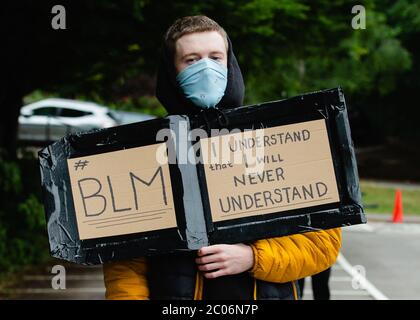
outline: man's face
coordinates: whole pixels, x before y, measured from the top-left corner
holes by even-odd
[[[222,35],[216,31],[210,31],[208,32],[204,32],[187,34],[178,39],[175,44],[175,67],[177,74],[185,68],[203,58],[209,58],[219,62],[227,68],[227,49]]]

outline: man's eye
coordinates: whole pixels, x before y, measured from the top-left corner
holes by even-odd
[[[210,58],[216,61],[220,61],[223,59],[220,57],[212,57]]]
[[[186,62],[188,64],[192,64],[196,62],[198,60],[195,58],[189,58],[191,59],[187,59]]]

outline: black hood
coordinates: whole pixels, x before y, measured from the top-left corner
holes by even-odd
[[[202,109],[194,104],[184,96],[176,81],[176,74],[174,64],[171,55],[165,47],[163,46],[158,70],[156,92],[157,97],[169,114],[185,114],[189,115],[198,113]],[[228,37],[228,81],[225,93],[221,100],[215,107],[220,109],[229,108],[242,107],[244,95],[244,84],[242,74],[235,56],[233,52],[232,43]]]

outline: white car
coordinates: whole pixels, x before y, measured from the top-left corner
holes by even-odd
[[[94,103],[72,100],[54,98],[42,100],[22,107],[19,118],[18,140],[34,143],[46,143],[57,140],[70,133],[84,131],[92,129],[112,127],[119,124],[118,117],[114,112],[107,108]]]

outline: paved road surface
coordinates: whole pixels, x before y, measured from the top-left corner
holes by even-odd
[[[105,289],[103,283],[102,266],[80,266],[73,264],[63,264],[61,261],[57,260],[52,263],[33,271],[27,273],[20,278],[18,284],[11,288],[0,292],[0,298],[13,299],[68,299],[95,300],[104,299]],[[55,263],[64,265],[66,272],[66,288],[56,290],[52,288],[53,277],[57,275],[50,272]]]
[[[333,267],[330,280],[331,296],[332,300],[353,299],[359,299],[366,300],[383,298],[396,299],[420,299],[420,224],[413,223],[401,224],[394,224],[382,222],[372,222],[366,225],[355,226],[343,228],[343,240],[342,255]],[[103,284],[102,267],[85,267],[66,264],[67,275],[66,290],[54,290],[51,286],[51,279],[56,274],[51,274],[51,268],[53,264],[41,268],[29,272],[22,276],[18,284],[13,287],[0,293],[0,298],[13,299],[103,299],[105,290]],[[311,299],[312,295],[309,277],[307,280],[303,299]],[[365,277],[358,277],[365,272]]]
[[[346,228],[344,232],[343,253],[353,265],[362,265],[366,270],[366,277],[386,296],[390,299],[420,299],[420,224],[409,223],[404,224],[383,223],[371,223],[364,226],[354,226]]]
[[[376,299],[380,298],[397,299],[420,299],[420,224],[415,223],[397,224],[386,222],[373,222],[367,224],[343,228],[343,241],[342,254],[357,274],[365,273],[365,277],[369,283],[368,290],[363,289],[359,278],[355,278],[347,272],[347,278],[343,274],[343,262],[339,260],[333,267],[330,284],[332,299]],[[305,299],[311,299],[311,292],[307,290]]]

